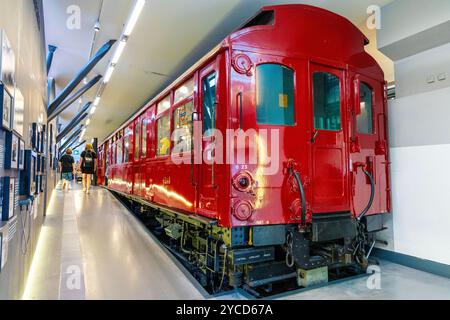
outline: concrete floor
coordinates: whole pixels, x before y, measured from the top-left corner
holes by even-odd
[[[181,271],[180,266],[154,239],[142,225],[106,190],[94,187],[90,195],[85,195],[77,184],[74,191],[66,192],[55,190],[52,195],[47,217],[40,238],[23,299],[200,299],[209,298],[204,290],[198,286],[191,276]],[[382,260],[380,278],[370,278],[378,289],[368,289],[368,278],[360,278],[316,289],[285,295],[279,299],[450,299],[450,279],[437,276],[388,262]],[[235,293],[219,297],[223,299],[246,299],[242,294]]]

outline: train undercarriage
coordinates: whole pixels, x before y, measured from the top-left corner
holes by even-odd
[[[375,242],[375,233],[383,229],[381,215],[366,217],[360,221],[353,219],[350,213],[339,213],[314,216],[312,223],[302,230],[296,225],[282,225],[224,228],[217,225],[216,221],[185,214],[159,207],[128,195],[114,192],[121,202],[126,205],[185,267],[211,295],[238,288],[244,289],[255,297],[263,297],[295,289],[319,286],[334,280],[365,273],[369,264],[370,254]]]

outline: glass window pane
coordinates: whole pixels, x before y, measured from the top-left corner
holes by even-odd
[[[314,117],[315,129],[338,131],[341,130],[341,115],[340,92],[340,81],[338,77],[332,74],[323,72],[318,72],[313,75],[314,105]]]
[[[142,157],[146,157],[147,153],[147,119],[144,119],[142,122],[142,128],[141,133],[142,131],[142,136],[141,153]]]
[[[360,89],[360,105],[361,113],[357,117],[357,123],[358,133],[373,134],[373,92],[371,88],[365,83],[361,82]]]
[[[169,155],[170,151],[170,115],[167,115],[157,120],[157,154],[158,156],[162,156]]]
[[[157,115],[158,115],[169,109],[171,105],[170,102],[170,95],[169,95],[163,99],[163,100],[158,103],[157,110]]]
[[[122,164],[123,151],[122,144],[123,146],[123,141],[121,138],[119,141],[118,139],[117,146],[117,164]]]
[[[124,159],[123,163],[128,163],[130,159],[130,139],[132,132],[133,131],[128,128],[125,129],[124,140]]]
[[[174,102],[175,104],[187,98],[193,94],[194,90],[194,80],[193,78],[186,82],[180,87],[175,91],[175,95]]]
[[[216,121],[217,117],[216,112],[216,75],[217,74],[213,73],[208,76],[204,78],[202,82],[203,90],[203,133],[209,130],[216,128]]]
[[[135,128],[135,139],[134,156],[135,160],[139,160],[140,154],[140,127],[138,123],[136,123]]]
[[[189,101],[189,102],[177,108],[174,113],[174,122],[175,126],[174,137],[174,143],[175,141],[174,149],[178,152],[184,152],[192,150],[192,120],[193,106],[193,101]]]
[[[258,66],[256,72],[257,86],[257,123],[261,124],[276,125],[287,125],[291,126],[295,124],[294,115],[294,71],[288,68],[277,64],[264,64]]]

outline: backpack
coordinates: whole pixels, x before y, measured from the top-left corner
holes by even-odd
[[[93,169],[94,167],[94,159],[92,154],[91,151],[87,151],[85,154],[83,163],[83,167],[89,169]]]

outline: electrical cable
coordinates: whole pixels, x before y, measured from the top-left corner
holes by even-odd
[[[20,219],[22,228],[21,241],[21,249],[22,255],[26,255],[27,253],[31,235],[31,220],[29,216],[28,209],[27,211],[26,209],[24,213],[21,209]],[[25,215],[25,220],[24,218]]]
[[[369,171],[363,169],[364,174],[368,177],[370,182],[371,190],[369,201],[367,205],[363,211],[358,215],[357,220],[360,221],[367,213],[371,207],[373,203],[374,199],[375,191],[375,187],[373,178]]]

